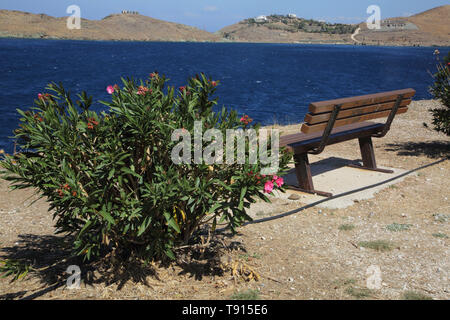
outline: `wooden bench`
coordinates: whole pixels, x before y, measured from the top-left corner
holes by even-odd
[[[363,162],[362,166],[352,165],[359,168],[389,173],[393,171],[377,168],[371,137],[382,137],[386,135],[396,114],[405,113],[415,93],[414,89],[399,90],[368,95],[310,103],[309,111],[306,115],[300,133],[280,137],[280,146],[286,146],[293,151],[297,178],[299,186],[289,188],[301,191],[331,197],[331,193],[314,190],[308,154],[319,154],[324,150],[325,146],[349,140],[358,138]],[[387,117],[386,123],[367,121],[382,117]]]

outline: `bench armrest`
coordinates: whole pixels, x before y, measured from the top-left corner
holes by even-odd
[[[380,138],[385,136],[390,129],[392,122],[394,118],[403,99],[404,94],[400,94],[397,98],[396,102],[390,113],[384,126],[382,131],[380,133],[372,135],[375,137]]]
[[[324,131],[322,137],[320,144],[317,148],[314,149],[309,152],[311,154],[320,154],[328,143],[328,139],[334,126],[336,120],[342,105],[335,105],[332,112],[330,116],[330,118]]]

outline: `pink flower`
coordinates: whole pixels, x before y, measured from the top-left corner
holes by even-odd
[[[145,95],[146,93],[150,93],[150,94],[152,93],[152,89],[146,88],[148,87],[140,86],[138,89],[138,90],[137,94],[140,95]]]
[[[45,100],[51,97],[51,95],[47,93],[44,94],[40,93],[38,95],[38,99]]]
[[[278,187],[281,187],[284,183],[284,179],[281,177],[277,177],[277,180],[276,178],[275,182]]]
[[[113,86],[111,85],[109,85],[106,89],[106,90],[108,93],[109,94],[115,93],[114,92],[115,90]]]
[[[253,121],[248,115],[243,115],[245,116],[241,117],[240,122],[246,125],[247,125]]]
[[[271,193],[274,187],[274,185],[272,181],[267,181],[264,186],[264,192],[267,193]]]

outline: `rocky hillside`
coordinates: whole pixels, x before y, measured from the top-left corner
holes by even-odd
[[[271,15],[261,19],[253,18],[244,20],[236,24],[221,29],[218,34],[229,41],[248,42],[268,42],[291,43],[352,43],[351,34],[356,30],[357,26],[348,24],[332,24],[319,21],[300,18],[293,16]]]
[[[444,5],[409,17],[389,18],[382,21],[380,30],[368,30],[365,23],[360,24],[360,32],[354,37],[358,43],[372,44],[405,45],[414,45],[431,46],[435,45],[450,46],[450,5]]]
[[[97,40],[125,40],[148,41],[216,41],[221,39],[218,36],[202,30],[189,26],[160,20],[137,14],[113,14],[101,20],[92,20],[82,19],[80,30],[71,30],[66,27],[67,17],[56,18],[43,14],[34,14],[17,11],[0,10],[0,37],[41,38],[74,39]]]
[[[229,41],[250,42],[310,43],[339,43],[381,45],[431,46],[435,45],[450,46],[450,5],[446,5],[423,12],[410,17],[390,18],[382,21],[380,30],[369,30],[365,22],[358,25],[340,24],[334,24],[288,16],[273,15],[258,19],[247,19],[233,25],[221,29],[218,34]]]
[[[369,30],[364,22],[358,25],[346,24],[334,24],[301,18],[291,15],[273,15],[262,18],[250,18],[224,28],[214,34],[189,26],[160,20],[137,14],[113,14],[101,20],[92,20],[82,19],[80,30],[70,30],[66,27],[67,17],[56,18],[43,14],[34,14],[17,11],[0,10],[0,37],[39,38],[100,40],[159,41],[224,41],[247,42],[290,43],[336,43],[349,44],[425,46],[450,46],[450,5],[445,5],[408,17],[390,18],[382,21],[380,30]]]

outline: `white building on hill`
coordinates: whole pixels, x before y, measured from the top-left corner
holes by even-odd
[[[292,13],[289,13],[288,16],[290,18],[297,18],[297,15]]]
[[[136,11],[122,10],[122,14],[131,14],[135,15],[140,14]]]
[[[261,15],[255,18],[256,23],[257,22],[264,22],[268,20],[266,16],[262,15]]]

